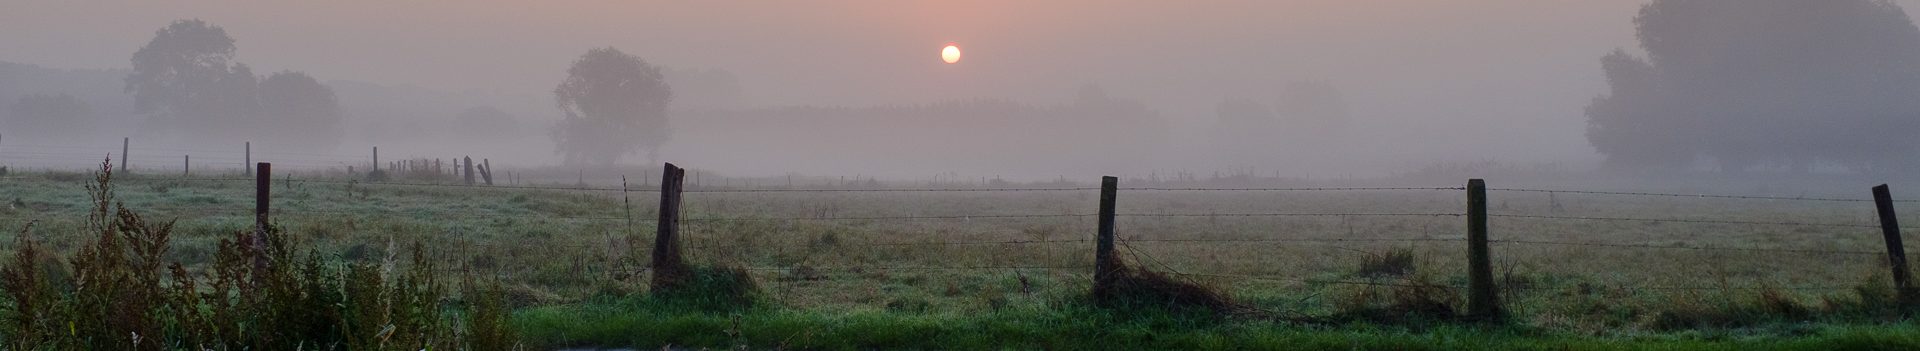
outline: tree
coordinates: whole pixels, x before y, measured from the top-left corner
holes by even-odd
[[[27,140],[37,139],[54,140],[73,137],[90,132],[96,127],[95,115],[92,109],[87,103],[68,94],[32,94],[20,97],[8,110],[8,118],[0,126],[9,131],[8,136],[17,136]]]
[[[1709,157],[1725,171],[1741,171],[1758,165],[1805,170],[1821,164],[1841,165],[1860,171],[1901,164],[1905,155],[1920,148],[1920,142],[1903,134],[1920,127],[1920,53],[1920,30],[1899,6],[1887,0],[1657,0],[1643,7],[1635,20],[1639,40],[1648,57],[1642,60],[1620,51],[1602,58],[1612,89],[1587,108],[1590,142],[1616,166],[1683,165],[1697,156]]]
[[[132,56],[133,71],[126,79],[126,91],[134,95],[136,112],[151,115],[151,124],[177,132],[189,132],[205,136],[224,135],[218,132],[242,123],[255,103],[251,95],[257,82],[250,69],[245,65],[232,62],[235,50],[234,40],[221,28],[196,19],[176,21],[158,31],[155,37]]]
[[[658,68],[639,58],[609,47],[592,49],[573,62],[566,77],[555,90],[556,103],[564,117],[552,132],[559,152],[568,164],[589,164],[610,165],[627,154],[645,151],[650,160],[657,159],[657,151],[670,135],[667,108],[674,95]]]
[[[259,83],[258,96],[260,116],[255,117],[262,127],[261,133],[273,136],[276,144],[305,149],[330,149],[336,146],[344,133],[341,110],[335,92],[330,88],[303,72],[283,71],[269,76]]]

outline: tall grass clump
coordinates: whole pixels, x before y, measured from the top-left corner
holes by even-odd
[[[469,335],[511,336],[495,322],[473,323],[480,318],[459,318],[427,258],[418,243],[413,246],[413,260],[402,269],[396,262],[342,264],[312,251],[300,256],[276,228],[236,233],[218,243],[213,261],[200,268],[166,261],[174,223],[149,221],[113,199],[111,163],[104,163],[87,187],[92,200],[85,236],[89,239],[61,265],[29,235],[21,235],[12,259],[0,271],[0,287],[5,287],[0,336],[8,350],[175,350],[179,349],[334,350],[506,349],[515,343],[511,338],[493,338],[477,344]],[[466,309],[491,313],[490,319],[499,320],[499,302],[482,296]],[[71,272],[71,279],[60,279],[62,269]]]

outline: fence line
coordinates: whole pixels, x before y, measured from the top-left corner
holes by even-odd
[[[668,193],[657,189],[504,185],[486,186],[464,184],[367,182],[329,179],[287,180],[301,183],[469,188],[657,193],[678,198],[680,193],[727,193],[984,192],[1065,192],[1102,190],[1102,213],[1077,214],[879,215],[874,216],[738,217],[678,218],[678,210],[659,210],[673,213],[670,222],[875,221],[1072,218],[1101,218],[1100,255],[1111,255],[1109,244],[1114,236],[1109,228],[1115,217],[1170,218],[1296,217],[1469,217],[1481,224],[1474,234],[1459,238],[1182,238],[1122,239],[1123,243],[1381,243],[1470,242],[1483,252],[1486,243],[1643,249],[1776,253],[1878,255],[1886,253],[1865,251],[1743,247],[1704,247],[1634,243],[1485,239],[1486,217],[1567,221],[1631,221],[1642,222],[1794,226],[1844,228],[1882,228],[1897,236],[1898,226],[1784,221],[1754,221],[1708,218],[1652,218],[1505,214],[1486,213],[1483,189],[1490,191],[1755,200],[1831,202],[1867,202],[1872,200],[1834,198],[1722,195],[1504,188],[1484,188],[1478,179],[1469,187],[1306,187],[1284,188],[1183,188],[1151,187],[1117,188],[1109,177],[1100,188],[1073,187],[1051,188],[958,188],[726,189],[678,190],[678,180]],[[1340,213],[1115,213],[1111,205],[1112,196],[1120,190],[1183,192],[1329,192],[1360,191],[1468,191],[1468,212]],[[481,209],[429,211],[365,209],[330,209],[290,210],[282,208],[266,212],[275,215],[337,214],[379,216],[421,216],[599,220],[660,223],[660,219],[631,217],[631,213],[610,216],[489,213]],[[1470,266],[1469,285],[1451,285],[1411,281],[1388,281],[1314,278],[1293,276],[1192,273],[1179,272],[1149,256],[1145,257],[1171,275],[1321,284],[1460,289],[1480,290],[1496,284],[1476,276],[1487,269]],[[845,242],[834,246],[867,247],[1084,244],[1097,242],[1089,238],[1050,240],[959,240],[916,242],[897,241]],[[743,268],[758,271],[787,271],[803,267],[813,269],[933,270],[1088,269],[1098,264],[1054,266],[988,265],[976,266],[887,266],[857,265],[826,267],[799,266]],[[1845,290],[1853,287],[1823,286],[1622,286],[1617,289],[1638,290]],[[477,259],[464,248],[496,249],[525,245],[464,242],[459,254],[441,250],[441,258],[470,261]],[[246,207],[190,206],[186,207],[155,207],[161,211],[191,212],[196,211],[249,213]],[[235,182],[256,180],[252,178],[194,178],[134,177],[132,181],[184,181]],[[613,251],[618,246],[594,243],[585,244],[541,243],[542,247]],[[635,261],[610,262],[607,270],[638,267]],[[1565,288],[1519,286],[1499,288],[1515,290],[1552,290]],[[1485,260],[1486,253],[1469,250],[1469,261]],[[693,245],[688,248],[708,249],[739,247],[727,245]],[[680,247],[676,240],[656,241],[652,244]],[[643,252],[639,242],[630,242],[629,252]],[[1880,202],[1920,202],[1916,200],[1886,200]],[[1047,259],[1061,258],[1049,249]],[[1136,261],[1145,254],[1135,250]]]
[[[1192,214],[1116,214],[1117,217],[1219,217],[1458,217],[1464,215],[1459,213],[1232,213],[1210,214]]]
[[[1181,192],[1303,192],[1328,191],[1417,191],[1466,190],[1462,187],[1301,187],[1279,188],[1177,188],[1155,187],[1132,187],[1130,188],[1117,188],[1117,190],[1130,191],[1158,191]]]
[[[1521,192],[1564,194],[1619,195],[1624,196],[1641,196],[1664,197],[1735,199],[1760,200],[1805,201],[1826,202],[1865,202],[1870,203],[1876,201],[1872,199],[1823,198],[1819,197],[1793,197],[1771,196],[1737,195],[1691,194],[1639,192],[1569,190],[1530,189],[1520,188],[1489,188],[1488,191]],[[1920,202],[1920,200],[1892,200],[1896,202]]]
[[[1877,225],[1847,224],[1829,223],[1787,222],[1742,221],[1726,220],[1637,218],[1631,217],[1593,217],[1571,216],[1527,215],[1497,214],[1489,214],[1488,217],[1538,219],[1569,220],[1617,221],[1663,222],[1680,223],[1725,224],[1766,225],[1789,226],[1835,227],[1848,228],[1881,228]]]
[[[1635,244],[1607,243],[1537,241],[1526,240],[1489,240],[1493,243],[1523,244],[1532,245],[1584,246],[1595,247],[1643,248],[1660,249],[1677,249],[1711,251],[1773,252],[1790,253],[1835,254],[1884,255],[1884,252],[1828,250],[1784,249],[1753,248],[1715,247],[1700,247],[1669,245]]]

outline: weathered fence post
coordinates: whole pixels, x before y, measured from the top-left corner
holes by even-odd
[[[1911,280],[1899,226],[1895,212],[1889,186],[1884,184],[1872,188],[1878,215],[1882,229],[1897,295],[1902,306],[1909,306],[1920,303],[1920,291],[1916,291],[1911,284]]]
[[[492,174],[493,169],[490,164],[490,160],[486,159],[483,159],[482,164],[481,174],[485,182],[485,185],[490,186],[494,186]]]
[[[183,155],[183,176],[190,176],[190,155]]]
[[[465,185],[470,186],[474,185],[475,183],[474,165],[469,155],[460,161],[464,165],[462,169],[464,181]]]
[[[1471,179],[1467,185],[1468,199],[1468,213],[1469,294],[1468,309],[1470,318],[1486,321],[1499,319],[1501,314],[1493,283],[1488,238],[1488,222],[1486,190],[1484,179]]]
[[[253,246],[255,250],[266,250],[268,239],[270,206],[271,164],[267,162],[256,163],[256,206],[255,210],[256,222],[256,228],[252,241]],[[265,266],[265,255],[261,254],[254,262],[255,267],[260,272],[264,272]]]
[[[128,173],[128,165],[130,162],[129,152],[130,138],[123,137],[123,148],[121,156],[122,158],[121,168],[120,171],[124,174]]]
[[[677,240],[677,233],[683,181],[685,177],[684,170],[668,162],[664,167],[656,235],[653,249],[651,266],[654,271],[651,284],[656,288],[674,285],[680,279],[685,277],[685,267]]]
[[[628,192],[629,187],[626,175],[622,175],[622,191],[623,211],[626,221],[626,231],[628,235],[632,235],[632,226],[633,222],[630,198]]]
[[[1114,231],[1117,190],[1117,177],[1107,176],[1102,178],[1097,229],[1097,241],[1093,291],[1095,298],[1104,300],[1108,295],[1117,277],[1119,267],[1115,253],[1115,235]]]
[[[253,174],[253,169],[247,165],[253,164],[251,162],[250,141],[244,143],[243,148],[244,156],[242,168],[246,176],[251,177]]]
[[[379,161],[379,151],[377,146],[372,146],[372,156],[373,166],[376,169],[380,169],[381,165]]]

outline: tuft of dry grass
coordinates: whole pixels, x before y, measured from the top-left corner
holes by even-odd
[[[1092,291],[1095,302],[1106,307],[1136,308],[1140,307],[1159,308],[1180,311],[1203,311],[1221,314],[1233,312],[1239,309],[1226,294],[1214,288],[1193,281],[1179,279],[1154,271],[1132,267],[1115,256],[1111,265],[1113,271],[1109,280],[1096,282]]]

